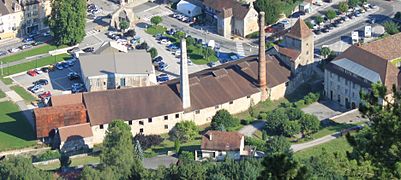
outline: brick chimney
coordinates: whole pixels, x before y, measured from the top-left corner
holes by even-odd
[[[259,15],[259,56],[258,71],[258,85],[261,90],[261,100],[263,101],[267,99],[268,95],[267,94],[266,70],[266,63],[265,44],[265,14],[264,12],[260,12]]]
[[[186,45],[186,39],[184,38],[182,39],[181,40],[181,52],[180,79],[180,93],[183,106],[184,109],[191,107],[190,97],[189,84],[188,65]]]

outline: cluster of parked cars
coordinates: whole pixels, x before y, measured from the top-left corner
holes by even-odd
[[[96,19],[96,14],[100,13],[101,11],[101,10],[97,5],[93,4],[88,4],[87,7],[87,17],[88,19],[92,19],[92,20]]]
[[[377,6],[368,4],[366,4],[361,7],[350,8],[347,13],[341,14],[338,12],[337,14],[339,15],[336,19],[331,21],[324,15],[322,15],[323,22],[319,24],[315,21],[317,20],[312,20],[311,22],[313,26],[313,32],[316,34],[326,33],[332,30],[336,27],[338,27],[343,23],[349,20],[351,20],[355,18],[355,17],[359,17],[364,13],[372,9],[377,8]],[[374,23],[374,22],[375,21],[371,22]]]
[[[177,13],[173,13],[171,16],[176,19],[186,23],[193,23],[193,18],[185,16],[185,15]]]

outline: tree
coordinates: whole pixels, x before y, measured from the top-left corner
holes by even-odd
[[[131,176],[131,167],[137,170],[142,168],[142,166],[138,156],[134,150],[132,143],[132,137],[131,130],[130,126],[121,120],[113,120],[109,125],[104,139],[102,148],[102,152],[100,156],[100,160],[103,165],[103,171],[107,167],[111,168],[117,177],[121,178]]]
[[[288,121],[283,124],[283,134],[288,137],[292,137],[295,136],[295,135],[300,133],[301,129],[301,127],[299,123],[297,122],[299,121]]]
[[[57,45],[65,44],[70,45],[74,45],[81,42],[85,36],[86,14],[86,0],[77,0],[73,1],[69,0],[56,0],[52,2],[51,7],[51,14],[49,20],[49,27],[52,33],[54,39]]]
[[[324,20],[322,16],[315,16],[315,20],[317,24],[321,24],[323,21]]]
[[[383,23],[384,28],[387,33],[391,35],[397,34],[399,31],[399,25],[396,23],[392,21],[385,21],[387,22]]]
[[[126,20],[121,20],[119,24],[120,29],[124,32],[125,30],[129,28],[129,22]]]
[[[2,160],[0,162],[0,179],[50,179],[48,180],[53,179],[50,173],[40,170],[33,166],[31,159],[30,159],[23,157],[16,157],[12,156]]]
[[[320,127],[320,122],[318,118],[316,116],[308,114],[304,114],[300,120],[299,121],[301,128],[302,136],[308,135],[310,134],[318,131]]]
[[[326,59],[331,53],[332,52],[330,48],[326,47],[322,47],[320,52],[324,59]]]
[[[152,24],[157,26],[159,24],[162,22],[162,17],[158,16],[153,16],[155,17],[152,17],[150,21],[151,21]]]
[[[327,11],[326,14],[327,17],[330,21],[331,23],[332,19],[333,19],[337,16],[336,12],[333,10],[331,9]]]
[[[372,84],[372,89],[371,93],[361,93],[361,97],[362,101],[360,105],[360,110],[364,116],[370,120],[371,124],[355,135],[348,135],[347,138],[348,142],[354,147],[353,151],[353,155],[359,162],[369,160],[371,160],[373,165],[377,166],[377,169],[375,173],[377,177],[384,176],[381,178],[390,179],[397,179],[401,178],[398,171],[401,160],[401,138],[395,138],[397,137],[401,137],[401,91],[396,90],[394,85],[392,92],[388,92],[386,87],[380,83]],[[388,94],[393,96],[394,99],[389,100]],[[384,101],[384,106],[382,101]]]
[[[348,4],[350,8],[351,6],[353,8],[357,6],[360,2],[360,0],[348,0]]]
[[[341,1],[338,5],[338,9],[341,13],[345,13],[348,12],[349,7],[347,3],[348,2],[343,1],[342,3]]]
[[[268,24],[272,24],[276,23],[279,19],[281,14],[283,11],[283,4],[281,1],[273,0],[257,0],[255,3],[255,9],[258,11],[264,11],[265,13],[265,22]]]
[[[283,136],[273,136],[266,144],[266,155],[268,156],[276,154],[292,154],[291,145],[291,143]]]
[[[176,123],[175,127],[173,128],[169,134],[170,134],[171,139],[181,141],[179,142],[183,142],[192,141],[198,134],[198,128],[195,123],[194,121],[181,121],[183,122]]]
[[[211,124],[212,129],[216,130],[223,125],[225,129],[226,127],[227,129],[239,126],[240,122],[240,120],[236,118],[233,117],[227,110],[223,109],[218,111],[217,111],[215,115],[213,116]]]
[[[150,53],[152,59],[156,57],[158,54],[157,49],[153,47],[149,49],[149,53]]]

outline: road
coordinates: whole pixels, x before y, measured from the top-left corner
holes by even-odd
[[[315,49],[319,49],[324,45],[332,44],[341,40],[341,37],[346,36],[350,36],[351,32],[355,30],[359,30],[365,26],[369,24],[364,21],[362,22],[353,24],[344,28],[340,31],[328,34],[328,35],[323,38],[320,39],[315,41]],[[399,2],[389,2],[381,0],[371,0],[373,1],[368,1],[372,4],[378,5],[381,9],[376,13],[371,15],[370,18],[375,18],[377,23],[379,24],[384,22],[394,15],[397,9],[401,9],[401,3]]]

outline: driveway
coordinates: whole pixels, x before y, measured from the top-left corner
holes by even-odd
[[[261,130],[265,125],[265,121],[263,120],[257,120],[252,123],[252,124],[244,126],[243,128],[238,131],[240,133],[246,136],[251,137],[257,130]]]
[[[143,162],[143,166],[148,169],[156,169],[160,166],[162,165],[163,166],[168,167],[172,164],[176,164],[178,160],[176,157],[170,156],[156,156],[158,157],[148,158],[144,158]]]

